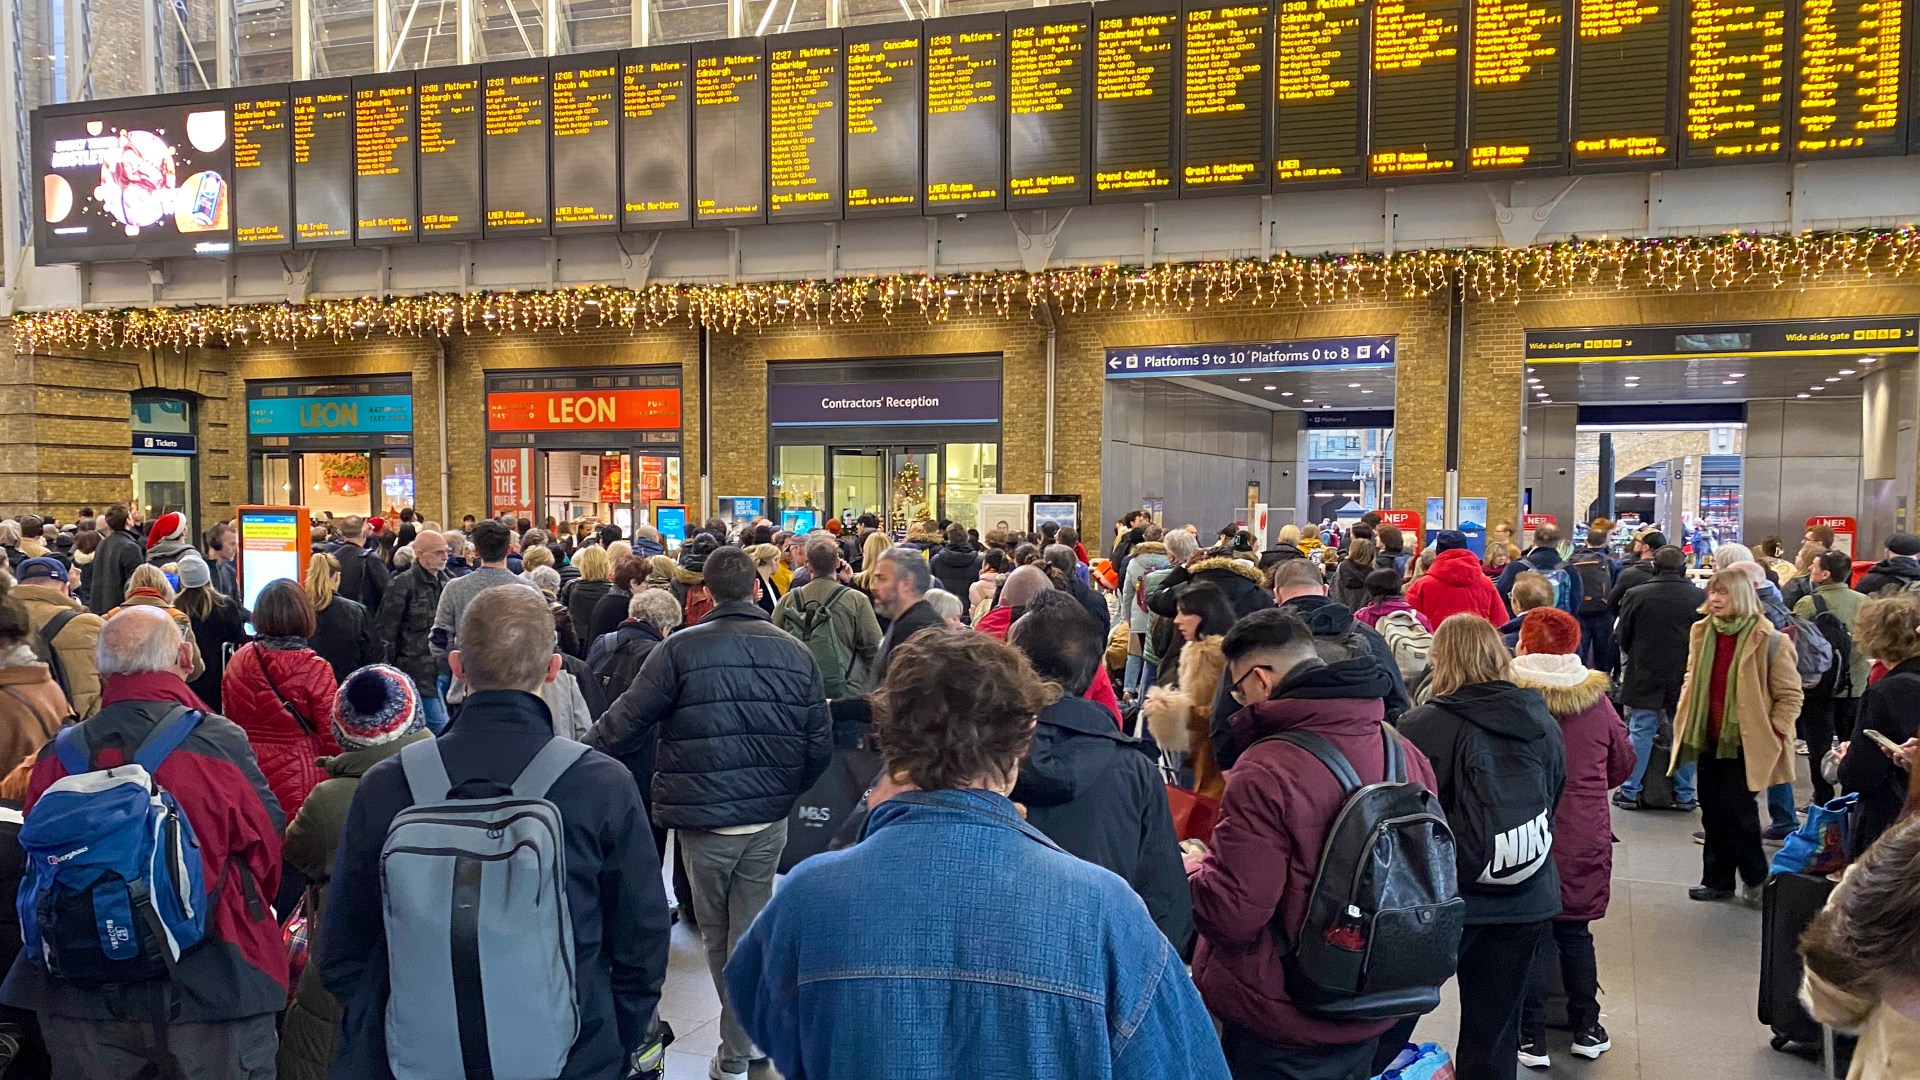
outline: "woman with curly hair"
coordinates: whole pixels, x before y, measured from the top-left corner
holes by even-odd
[[[1033,737],[1036,716],[1055,695],[1017,650],[978,633],[928,631],[899,645],[873,703],[883,766],[862,841],[844,850],[815,856],[798,866],[740,940],[726,969],[728,996],[744,1029],[783,1075],[848,1077],[1048,1075],[1065,1079],[1174,1077],[1225,1080],[1229,1074],[1211,1023],[1177,953],[1131,888],[1116,875],[1065,853],[1025,821],[1009,797]],[[1110,1017],[1127,1017],[1126,1039],[1116,1038]],[[872,918],[872,904],[886,897],[887,918]],[[928,1024],[929,1009],[945,1022]]]
[[[1839,761],[1838,780],[1845,790],[1859,794],[1849,839],[1850,854],[1864,852],[1901,814],[1906,801],[1913,756],[1912,746],[1920,727],[1920,598],[1906,592],[1863,603],[1855,620],[1855,647],[1890,669],[1885,676],[1869,685],[1861,700],[1855,730]],[[1876,742],[1868,732],[1876,732],[1907,750],[1905,762]]]

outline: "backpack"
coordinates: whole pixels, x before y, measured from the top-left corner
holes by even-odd
[[[30,637],[28,643],[37,659],[48,667],[50,675],[71,705],[73,696],[68,672],[55,644],[57,638],[71,620],[82,612],[73,610],[62,610],[43,623],[38,632]]]
[[[1259,741],[1285,741],[1313,755],[1339,782],[1345,795],[1322,850],[1302,925],[1282,939],[1290,942],[1281,958],[1286,988],[1294,1003],[1313,1015],[1338,1021],[1401,1018],[1425,1014],[1438,1006],[1441,986],[1455,974],[1465,909],[1457,884],[1455,842],[1436,794],[1409,779],[1400,736],[1384,721],[1381,725],[1386,754],[1386,780],[1364,785],[1349,761],[1323,737],[1307,731],[1285,731]]]
[[[1811,597],[1815,614],[1810,622],[1827,641],[1833,650],[1833,662],[1826,690],[1832,696],[1838,698],[1851,698],[1851,660],[1854,646],[1850,631],[1837,614],[1830,610],[1824,599],[1816,593]]]
[[[1563,567],[1557,567],[1551,570],[1539,571],[1554,588],[1554,601],[1553,606],[1577,617],[1582,604],[1582,591],[1575,583],[1573,576]]]
[[[827,700],[840,700],[851,696],[850,679],[854,656],[834,629],[832,610],[839,597],[851,589],[840,584],[823,600],[789,606],[782,614],[781,627],[805,645],[813,655],[823,677]]]
[[[1557,800],[1549,779],[1554,768],[1562,766],[1557,749],[1552,763],[1542,756],[1548,740],[1523,740],[1497,737],[1464,720],[1455,751],[1454,768],[1458,793],[1456,809],[1449,817],[1458,849],[1458,878],[1463,887],[1484,895],[1499,895],[1530,880],[1540,870],[1551,867],[1553,816]]]
[[[395,1075],[425,1080],[462,1080],[475,1074],[501,1080],[548,1080],[563,1073],[580,1027],[562,818],[545,794],[589,748],[557,737],[545,744],[502,797],[456,800],[440,751],[432,740],[409,745],[399,755],[414,803],[394,816],[381,851],[382,896],[390,991],[385,1013],[388,1062]]]
[[[1835,666],[1836,653],[1832,643],[1811,621],[1789,614],[1786,625],[1780,629],[1795,646],[1796,666],[1804,690],[1818,688]]]
[[[618,698],[634,682],[645,655],[639,647],[643,644],[653,644],[642,638],[632,638],[622,641],[616,636],[613,645],[605,650],[590,672],[599,682],[605,699],[610,703]]]
[[[1410,684],[1428,668],[1428,655],[1433,643],[1432,635],[1419,621],[1413,612],[1406,611],[1391,611],[1380,617],[1374,626],[1387,643],[1404,681]]]
[[[78,986],[97,988],[166,978],[181,957],[208,936],[211,898],[204,879],[203,860],[195,830],[172,795],[157,784],[157,769],[195,730],[204,714],[175,705],[155,726],[124,766],[95,770],[78,725],[61,730],[53,748],[68,775],[50,785],[26,818],[18,838],[27,863],[16,900],[26,959],[37,968]]]
[[[1595,549],[1584,549],[1576,554],[1564,565],[1578,577],[1578,594],[1575,615],[1596,615],[1605,613],[1608,609],[1607,599],[1612,583],[1611,569],[1605,557]]]
[[[1345,632],[1327,635],[1315,634],[1313,640],[1316,653],[1323,663],[1330,665],[1359,657],[1369,657],[1375,654],[1363,633],[1351,624]]]
[[[710,590],[702,583],[689,585],[684,603],[684,625],[691,626],[696,624],[715,607]]]

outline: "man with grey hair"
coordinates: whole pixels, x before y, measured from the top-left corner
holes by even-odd
[[[885,679],[887,662],[892,650],[921,631],[943,627],[944,622],[933,608],[924,601],[925,594],[932,589],[933,577],[926,555],[914,548],[895,546],[883,551],[869,583],[873,606],[878,616],[891,621],[879,645],[870,683],[876,686]]]
[[[388,661],[412,678],[419,695],[424,722],[436,735],[446,728],[448,718],[436,660],[432,651],[430,637],[442,592],[452,577],[447,571],[450,544],[440,532],[423,530],[413,541],[414,564],[393,578],[373,619],[374,638],[385,648]]]
[[[370,612],[378,612],[390,581],[389,571],[380,557],[377,544],[368,547],[364,539],[365,519],[357,515],[352,515],[338,521],[340,539],[330,551],[341,565],[341,581],[336,593],[358,602]]]
[[[844,565],[838,543],[830,534],[818,533],[804,539],[804,560],[809,580],[796,584],[774,605],[773,623],[807,644],[821,668],[829,700],[863,696],[874,685],[871,677],[882,635],[871,601],[840,578]]]
[[[107,620],[97,636],[96,661],[103,680],[100,712],[40,750],[22,807],[31,826],[37,803],[52,784],[71,775],[63,759],[78,754],[93,770],[123,765],[157,732],[187,727],[184,741],[153,768],[154,781],[172,795],[195,834],[205,866],[218,869],[227,886],[216,891],[210,870],[207,936],[155,981],[105,986],[70,979],[23,954],[0,988],[0,1003],[36,1012],[52,1059],[52,1074],[67,1080],[117,1080],[130,1076],[185,1075],[266,1080],[274,1075],[275,1016],[286,1006],[287,964],[281,932],[270,906],[281,876],[284,817],[261,772],[244,731],[206,708],[185,683],[194,661],[189,641],[162,608],[129,605]]]
[[[622,1076],[659,1056],[653,1020],[667,968],[669,924],[659,861],[652,845],[647,813],[624,767],[590,750],[571,763],[544,795],[559,810],[564,832],[567,906],[573,926],[575,990],[581,1022],[561,1080]],[[432,743],[459,798],[503,795],[555,735],[538,691],[560,671],[551,615],[537,590],[500,587],[477,594],[463,611],[458,648],[448,657],[453,670],[471,689],[456,723]],[[339,999],[346,1020],[334,1072],[364,1078],[391,1075],[384,1014],[387,1007],[389,946],[384,929],[382,847],[394,817],[414,803],[405,768],[397,756],[375,764],[360,781],[341,841],[324,915],[319,961],[325,987]]]
[[[787,817],[798,799],[823,774],[832,757],[827,698],[820,670],[810,650],[773,625],[756,600],[763,585],[750,555],[728,544],[707,554],[701,573],[715,606],[693,627],[668,637],[649,652],[632,684],[587,735],[587,744],[627,761],[657,742],[653,803],[661,824],[673,828],[686,866],[696,920],[704,938],[711,975],[721,1000],[720,1046],[708,1069],[711,1080],[745,1080],[753,1048],[727,996],[723,971],[734,945],[771,897],[773,879],[787,839]]]

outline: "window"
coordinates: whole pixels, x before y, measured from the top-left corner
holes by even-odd
[[[843,25],[860,25],[889,22],[912,21],[932,17],[934,13],[932,0],[845,0]]]
[[[773,496],[770,519],[780,521],[785,510],[823,506],[826,486],[826,449],[821,446],[789,446],[777,448],[777,470],[772,482]]]
[[[221,84],[216,37],[216,25],[219,0],[159,0],[160,74],[160,91],[167,92],[207,89]]]
[[[369,73],[376,70],[375,43],[375,8],[373,0],[312,0],[314,57],[314,77],[330,77]]]
[[[827,27],[829,15],[826,0],[743,0],[747,29],[756,36],[760,36]]]
[[[294,76],[293,52],[294,32],[292,17],[292,0],[236,0],[235,19],[237,43],[238,81],[244,85],[292,80]]]
[[[634,42],[634,0],[562,0],[560,52],[578,52],[624,47]]]
[[[727,37],[728,13],[726,0],[655,0],[650,6],[651,20],[650,39],[653,44],[676,43]]]
[[[394,54],[391,68],[400,70],[456,64],[458,60],[459,5],[449,0],[437,0],[431,3],[421,0],[417,3],[410,1],[388,6]]]
[[[979,498],[983,495],[997,494],[998,477],[998,443],[948,443],[946,447],[946,464],[944,517],[970,525],[978,520]]]
[[[475,8],[479,22],[479,42],[481,57],[486,60],[501,60],[545,55],[545,6],[542,0],[477,0]]]

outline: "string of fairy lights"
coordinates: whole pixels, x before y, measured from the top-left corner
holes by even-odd
[[[1136,267],[1088,266],[936,276],[922,274],[737,284],[652,284],[640,289],[595,286],[526,292],[482,292],[319,300],[307,303],[32,312],[13,317],[17,351],[25,355],[75,349],[173,349],[351,341],[379,336],[436,336],[601,330],[640,331],[679,325],[736,333],[788,326],[840,325],[876,319],[917,318],[936,323],[963,316],[1029,317],[1041,306],[1059,313],[1180,313],[1206,309],[1318,305],[1365,299],[1418,299],[1457,283],[1472,302],[1515,303],[1530,295],[1592,287],[1709,290],[1751,286],[1804,287],[1840,275],[1906,275],[1920,259],[1920,228],[1902,227],[1839,233],[1577,240],[1520,249],[1419,250],[1390,255],[1330,254]]]

